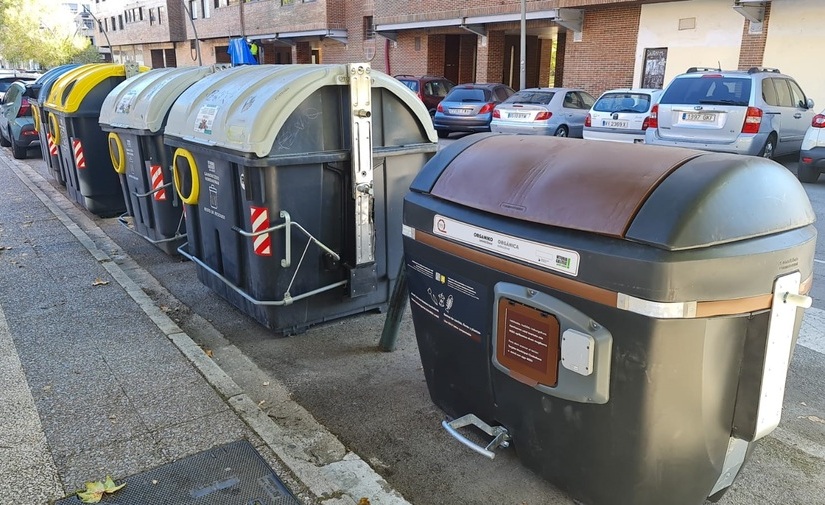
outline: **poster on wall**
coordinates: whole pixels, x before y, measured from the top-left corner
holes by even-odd
[[[667,54],[667,48],[646,48],[645,54],[641,87],[646,88],[662,89],[663,88]]]

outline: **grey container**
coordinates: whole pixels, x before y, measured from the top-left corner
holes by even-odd
[[[131,227],[122,215],[121,222],[168,254],[175,254],[186,237],[183,216],[183,205],[172,186],[171,149],[163,143],[163,134],[170,109],[177,98],[192,84],[215,72],[216,67],[183,67],[157,69],[136,75],[121,83],[108,94],[101,107],[99,122],[101,129],[108,134],[109,152],[115,171],[119,173],[128,215],[132,217]]]
[[[385,307],[402,258],[401,229],[402,199],[414,176],[437,149],[437,138],[426,109],[413,93],[391,77],[372,71],[367,64],[345,65],[264,65],[235,67],[206,77],[181,94],[171,110],[165,133],[165,143],[176,148],[173,163],[176,186],[185,204],[187,235],[186,254],[196,263],[199,280],[264,325],[282,334],[298,333],[314,323]]]
[[[508,441],[525,464],[587,505],[696,505],[721,496],[735,478],[756,442],[779,423],[788,365],[810,289],[816,235],[813,212],[803,188],[789,171],[767,159],[687,150],[539,137],[474,135],[446,147],[423,168],[404,201],[404,248],[415,332],[431,397],[452,419],[443,426],[458,439],[490,458],[501,441]],[[496,438],[485,449],[470,442],[459,429],[472,423]]]

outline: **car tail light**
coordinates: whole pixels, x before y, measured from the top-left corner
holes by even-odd
[[[645,117],[643,121],[642,128],[643,131],[647,130],[650,127],[651,123],[650,117]]]
[[[541,121],[550,119],[552,116],[552,112],[547,111],[543,111],[538,113],[534,119],[534,121]]]
[[[647,119],[648,127],[654,129],[658,128],[658,104],[655,104],[651,110],[650,115]]]
[[[488,113],[494,110],[495,104],[496,103],[490,102],[481,107],[478,113],[482,114]]]
[[[34,129],[30,130],[26,130],[22,131],[22,135],[25,136],[35,136],[38,134],[37,130],[32,130]]]
[[[592,114],[588,113],[585,119],[584,126],[587,127],[591,127],[592,125],[592,120],[591,115]]]
[[[31,110],[30,105],[28,99],[24,97],[22,100],[21,105],[18,111],[17,116],[18,117],[22,117],[27,116],[31,114]]]
[[[763,112],[761,109],[754,107],[748,107],[746,115],[741,132],[752,134],[758,133],[762,122]]]
[[[814,160],[810,157],[802,157],[801,159],[802,163],[807,164],[811,164],[813,161]]]
[[[498,109],[494,109],[492,113],[492,117],[495,118],[500,118],[500,112]]]
[[[812,121],[811,126],[815,128],[825,128],[825,114],[818,114],[813,117]]]
[[[439,103],[436,108],[437,112],[444,112],[443,105],[440,103]]]

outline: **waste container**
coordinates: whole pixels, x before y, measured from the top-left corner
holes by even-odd
[[[58,149],[58,158],[69,196],[94,214],[105,217],[117,215],[125,210],[118,174],[114,172],[107,148],[107,137],[98,124],[101,105],[109,92],[128,77],[149,68],[130,64],[86,64],[67,72],[56,80],[43,107],[47,113],[49,130]]]
[[[816,234],[813,213],[804,189],[785,168],[764,158],[554,138],[481,134],[463,139],[440,151],[415,178],[404,204],[404,250],[414,327],[431,399],[453,419],[443,425],[454,437],[490,458],[501,442],[508,442],[526,465],[587,505],[697,505],[722,496],[737,474],[754,443],[779,423],[787,368],[810,287]],[[459,429],[473,424],[494,438],[485,448]]]
[[[58,156],[58,147],[53,141],[52,135],[48,127],[48,119],[43,105],[55,81],[63,74],[79,66],[79,64],[69,64],[56,67],[44,73],[37,79],[32,87],[35,95],[31,101],[32,107],[32,113],[38,133],[42,158],[46,162],[50,175],[62,185],[66,184],[61,171]]]
[[[183,91],[196,82],[215,71],[215,67],[182,67],[157,69],[133,76],[120,84],[110,92],[102,104],[99,120],[101,129],[108,134],[109,155],[115,170],[119,175],[128,214],[133,217],[131,229],[168,254],[175,254],[185,239],[185,229],[182,211],[182,203],[172,187],[171,149],[163,144],[163,132],[170,108]],[[125,216],[121,216],[121,222],[126,224]]]
[[[334,65],[262,65],[234,67],[206,77],[186,90],[172,106],[164,137],[165,143],[176,148],[173,160],[175,185],[185,205],[187,236],[186,254],[196,263],[199,280],[261,323],[281,334],[293,334],[322,321],[385,307],[402,257],[400,229],[403,197],[413,177],[437,149],[437,139],[426,109],[408,89],[389,76],[371,70],[368,64]]]

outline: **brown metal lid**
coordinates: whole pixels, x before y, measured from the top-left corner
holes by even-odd
[[[700,151],[539,136],[492,135],[480,141],[473,143],[450,162],[432,188],[431,194],[446,200],[491,213],[542,224],[618,237],[623,237],[639,209],[653,191],[668,175],[685,162],[702,154]]]

